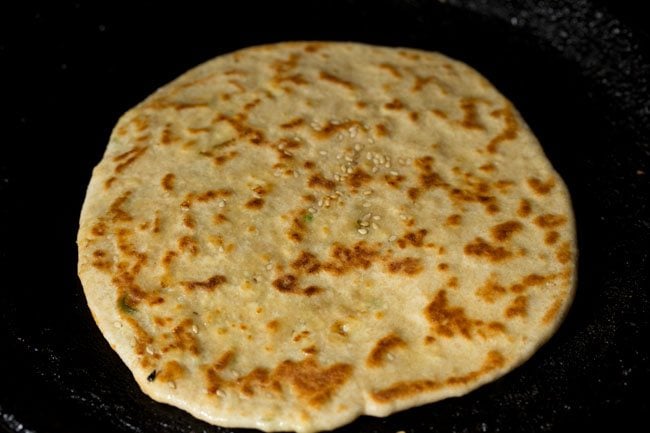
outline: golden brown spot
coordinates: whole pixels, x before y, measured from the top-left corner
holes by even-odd
[[[267,329],[271,332],[277,332],[279,328],[279,322],[276,320],[271,320],[273,321],[269,321],[266,325]]]
[[[414,92],[421,91],[424,87],[430,83],[435,84],[438,89],[444,94],[449,93],[446,87],[438,78],[433,75],[425,77],[420,77],[422,76],[415,75],[415,81],[411,90]]]
[[[318,137],[322,139],[328,138],[340,131],[348,132],[350,128],[355,127],[365,129],[362,123],[358,121],[354,120],[349,120],[349,121],[333,123],[333,121],[330,121],[323,127],[319,130],[313,132]]]
[[[537,193],[541,195],[548,194],[555,185],[555,182],[553,178],[549,178],[549,181],[544,182],[537,178],[529,178],[527,181],[529,186]]]
[[[385,108],[389,110],[400,110],[404,108],[404,104],[398,99],[396,98],[391,101],[385,104],[384,105]]]
[[[413,257],[406,257],[401,259],[396,259],[388,262],[385,267],[388,272],[393,273],[397,273],[404,274],[410,276],[415,275],[419,273],[424,269],[422,264],[421,259]]]
[[[102,221],[100,221],[93,225],[91,229],[91,233],[95,236],[99,237],[105,235],[107,228],[106,224]]]
[[[454,276],[455,277],[450,277],[447,281],[445,285],[450,288],[456,288],[459,286],[458,279],[458,278]]]
[[[230,220],[222,213],[218,213],[213,216],[213,223],[219,225]]]
[[[417,188],[413,187],[407,190],[407,194],[410,199],[414,201],[416,201],[419,196],[420,196],[421,192],[422,191]]]
[[[344,87],[351,90],[357,86],[355,84],[349,81],[336,76],[328,72],[324,71],[320,71],[319,78],[326,81],[343,86]]]
[[[519,127],[515,116],[510,106],[508,106],[501,109],[496,110],[491,113],[494,117],[499,117],[503,118],[504,126],[501,132],[491,139],[487,146],[487,151],[490,153],[496,153],[499,144],[505,141],[514,140],[518,135],[518,131]]]
[[[465,254],[487,259],[494,262],[502,261],[512,256],[512,252],[500,246],[497,247],[490,244],[478,236],[474,241],[464,246],[464,250]]]
[[[524,295],[519,295],[512,301],[506,309],[504,313],[507,318],[512,318],[516,316],[525,317],[527,316],[528,297]]]
[[[306,226],[304,221],[307,214],[307,210],[301,210],[292,218],[290,227],[287,232],[287,237],[291,240],[295,242],[301,242],[307,232]]]
[[[223,165],[229,161],[233,159],[239,155],[239,152],[235,151],[230,151],[230,152],[215,156],[214,156],[212,160],[215,165],[219,166]]]
[[[235,384],[241,393],[248,397],[255,395],[255,389],[269,390],[277,393],[281,392],[282,387],[279,381],[273,379],[271,375],[267,369],[258,367],[254,369],[246,375],[236,380]]]
[[[174,251],[170,250],[164,254],[162,259],[162,263],[165,268],[169,268],[174,258],[178,256],[178,253]]]
[[[454,376],[449,378],[444,382],[428,380],[403,381],[395,383],[389,387],[371,393],[372,400],[382,403],[388,403],[397,400],[409,398],[422,393],[434,391],[445,385],[461,385],[476,381],[480,377],[492,371],[502,367],[505,363],[505,359],[500,352],[493,350],[488,353],[481,367],[477,370],[473,371],[461,376]]]
[[[382,63],[378,65],[378,67],[390,73],[393,77],[398,78],[402,78],[402,75],[396,66],[388,63]]]
[[[399,247],[403,249],[409,244],[415,247],[422,247],[423,245],[424,238],[428,232],[426,229],[421,229],[415,232],[407,232],[406,234],[396,241]]]
[[[198,254],[199,249],[198,246],[198,242],[193,237],[189,236],[182,236],[178,241],[179,250],[182,252],[187,252],[194,256]]]
[[[161,182],[162,188],[166,191],[172,191],[174,188],[175,175],[172,173],[168,173],[162,178]]]
[[[358,188],[368,183],[372,180],[372,176],[370,175],[361,168],[358,167],[348,176],[346,181],[350,187]]]
[[[569,262],[571,260],[572,256],[571,247],[569,242],[564,242],[558,249],[556,255],[557,259],[560,263],[565,264]]]
[[[334,189],[336,185],[334,181],[325,178],[322,174],[318,173],[319,174],[314,174],[309,178],[308,182],[308,186],[312,188],[318,188],[330,191]]]
[[[409,111],[409,119],[414,122],[418,122],[417,121],[419,118],[419,113],[415,111],[411,111],[410,113]]]
[[[330,330],[335,333],[341,336],[345,337],[347,336],[347,332],[345,326],[342,322],[338,321],[336,321],[331,325]]]
[[[322,292],[324,290],[317,286],[313,285],[303,288],[299,287],[298,281],[297,277],[291,274],[285,274],[274,280],[272,284],[279,291],[283,293],[298,294],[306,295],[307,296],[311,296]]]
[[[375,125],[375,128],[377,136],[382,137],[389,136],[390,134],[389,130],[388,129],[383,123],[380,123]]]
[[[531,212],[532,211],[530,202],[529,201],[525,199],[521,199],[519,205],[517,212],[517,215],[521,217],[527,217]]]
[[[406,347],[406,342],[395,333],[391,333],[377,341],[374,347],[369,354],[366,360],[366,364],[370,367],[379,367],[383,365],[387,356],[392,349]]]
[[[554,228],[564,224],[568,220],[565,216],[554,214],[544,214],[535,218],[534,221],[535,224],[542,228]]]
[[[234,358],[235,354],[234,351],[230,350],[224,353],[217,361],[213,366],[214,369],[218,371],[224,370],[231,362]]]
[[[303,251],[300,255],[295,261],[291,263],[291,267],[295,270],[300,272],[313,273],[317,273],[320,269],[321,265],[316,256],[307,251]]]
[[[368,269],[379,255],[378,249],[370,247],[365,241],[359,241],[350,248],[344,246],[336,242],[330,250],[331,261],[322,264],[322,269],[335,275],[342,275],[356,269]]]
[[[552,245],[556,243],[560,236],[560,234],[556,231],[550,231],[546,233],[545,238],[545,243],[548,245]]]
[[[132,220],[132,216],[122,209],[122,205],[127,201],[131,194],[131,191],[127,191],[121,195],[121,196],[114,200],[112,204],[110,205],[108,214],[110,217],[112,222],[127,222]]]
[[[163,367],[160,372],[156,376],[156,380],[158,380],[165,383],[170,382],[174,382],[184,376],[186,370],[184,366],[177,361],[173,360],[165,363]]]
[[[459,226],[461,222],[462,218],[461,215],[457,214],[453,214],[453,215],[448,216],[445,222],[446,226]]]
[[[492,163],[487,163],[479,167],[479,169],[485,172],[490,173],[496,170],[496,166]]]
[[[321,367],[313,357],[308,358],[299,362],[288,360],[281,363],[276,369],[273,374],[280,383],[290,383],[293,390],[299,398],[311,406],[317,408],[330,401],[334,393],[351,377],[353,369],[352,365],[340,363],[327,367]]]
[[[506,288],[498,283],[492,275],[485,283],[483,286],[479,287],[476,291],[476,295],[482,298],[485,302],[492,303],[499,299],[507,293]]]
[[[307,355],[313,356],[317,354],[318,353],[318,349],[313,345],[310,346],[302,349],[301,349],[303,353],[304,353]]]
[[[480,122],[478,113],[477,104],[476,105],[477,100],[473,98],[463,98],[460,102],[460,107],[463,112],[463,119],[459,122],[461,126],[468,129],[483,130],[485,129],[485,126]]]
[[[261,198],[254,198],[245,203],[246,208],[250,209],[257,210],[261,209],[264,205],[265,201]]]
[[[209,190],[198,195],[188,194],[186,200],[191,206],[192,201],[195,200],[198,202],[205,203],[219,198],[223,198],[228,197],[232,195],[232,191],[228,189],[219,189],[215,190]]]
[[[441,263],[437,265],[438,270],[443,271],[443,272],[448,270],[449,269],[449,265],[446,263]]]
[[[196,224],[195,220],[192,215],[188,214],[185,214],[183,218],[183,223],[186,227],[191,229],[195,228]]]
[[[114,170],[115,173],[120,173],[142,155],[147,149],[147,147],[142,147],[136,146],[128,151],[114,157],[113,160],[115,162],[120,162],[116,166]]]
[[[542,323],[544,324],[548,324],[554,320],[559,312],[560,309],[562,305],[562,300],[560,299],[556,299],[553,303],[546,311],[543,317],[542,318]]]
[[[104,188],[108,190],[117,179],[115,176],[111,176],[110,178],[106,179],[104,183]]]
[[[204,281],[183,281],[181,284],[187,289],[191,291],[197,289],[201,289],[209,291],[214,291],[215,288],[224,283],[228,281],[225,276],[217,274]]]
[[[491,234],[494,240],[502,242],[508,240],[516,233],[522,230],[523,226],[520,222],[512,220],[496,225],[491,228]]]
[[[439,118],[443,119],[447,119],[448,117],[447,113],[439,109],[431,109],[431,112]]]
[[[367,107],[367,103],[362,101],[357,101],[355,105],[356,105],[357,108],[362,109],[366,108]]]
[[[487,323],[467,317],[463,308],[450,306],[447,299],[447,293],[444,289],[439,291],[434,299],[425,309],[425,315],[431,324],[433,331],[439,336],[450,338],[456,335],[462,335],[464,338],[471,339],[475,331],[481,335],[486,336],[485,331],[497,331],[503,327],[499,322],[491,322]]]
[[[386,182],[387,183],[394,188],[399,189],[400,185],[405,179],[405,177],[401,175],[395,175],[389,174],[384,176],[384,178]]]
[[[306,169],[310,170],[314,168],[315,168],[316,164],[312,161],[305,161],[303,165]]]

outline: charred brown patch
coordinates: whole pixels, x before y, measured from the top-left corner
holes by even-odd
[[[494,262],[499,262],[509,258],[512,256],[512,252],[500,246],[493,246],[478,236],[474,241],[466,245],[464,249],[465,254],[487,259]]]
[[[492,238],[497,241],[502,242],[509,240],[515,233],[519,232],[523,229],[523,225],[519,222],[514,220],[512,220],[497,225],[492,227],[491,232]]]
[[[245,207],[252,210],[257,210],[261,209],[264,205],[265,201],[261,198],[253,198],[251,199],[245,203]]]
[[[529,178],[527,181],[528,184],[537,194],[544,195],[548,194],[552,190],[555,185],[554,179],[552,178],[545,182],[537,178]]]
[[[421,259],[413,257],[407,257],[399,259],[394,259],[387,262],[385,266],[387,272],[397,274],[403,274],[408,276],[412,276],[418,274],[423,271],[424,268]]]
[[[184,281],[181,283],[186,289],[191,291],[193,290],[200,289],[208,291],[213,291],[219,286],[227,282],[227,278],[223,275],[217,274],[203,281]]]
[[[504,125],[500,133],[498,134],[489,141],[486,148],[489,153],[496,153],[499,145],[503,142],[513,140],[518,137],[519,126],[514,113],[511,107],[508,106],[501,109],[496,110],[491,113],[494,117],[501,118],[503,119]]]
[[[378,340],[366,359],[366,364],[370,367],[379,367],[383,365],[387,356],[394,349],[406,347],[406,342],[401,337],[394,333],[391,333]]]

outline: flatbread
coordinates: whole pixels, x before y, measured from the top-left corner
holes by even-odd
[[[306,432],[336,428],[363,414],[384,416],[399,410],[466,393],[498,377],[527,359],[555,331],[573,297],[576,249],[573,216],[568,191],[519,113],[488,81],[468,66],[437,53],[357,44],[300,42],[251,47],[210,60],[157,91],[118,120],[103,158],[93,173],[80,217],[78,269],[90,309],[104,336],[130,369],[142,390],[156,400],[175,405],[206,421],[223,426]]]

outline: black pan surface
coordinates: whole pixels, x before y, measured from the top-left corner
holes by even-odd
[[[62,433],[115,432],[225,432],[172,407],[156,403],[140,393],[128,370],[108,346],[90,316],[76,273],[76,235],[78,215],[92,167],[98,162],[117,117],[157,88],[189,68],[216,55],[254,44],[300,39],[349,40],[440,51],[475,66],[515,103],[539,138],[552,161],[569,186],[576,211],[580,253],[577,298],[559,332],[531,360],[508,375],[469,394],[382,418],[362,417],[339,433],[461,432],[630,431],[647,417],[650,368],[648,348],[649,287],[648,282],[648,170],[650,135],[650,45],[635,9],[613,2],[577,0],[369,1],[217,2],[211,7],[183,2],[171,7],[159,4],[51,2],[0,11],[0,61],[3,109],[0,153],[0,427],[13,432]]]

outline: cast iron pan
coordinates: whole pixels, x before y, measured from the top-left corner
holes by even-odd
[[[0,13],[0,58],[6,126],[2,126],[0,166],[0,266],[0,426],[15,432],[59,433],[120,432],[225,432],[172,407],[159,404],[144,396],[92,321],[76,273],[76,234],[79,211],[92,168],[99,160],[118,116],[157,88],[189,68],[216,55],[254,44],[300,39],[350,40],[437,50],[469,63],[488,77],[521,110],[571,191],[576,211],[580,253],[578,290],[574,305],[558,333],[531,360],[508,375],[468,395],[410,410],[382,419],[363,417],[339,432],[516,432],[629,430],[647,416],[649,383],[648,341],[648,164],[650,112],[648,41],[633,10],[585,1],[375,1],[255,2],[240,0],[206,10],[204,5],[148,6],[112,3],[110,7],[65,2]],[[624,21],[615,16],[626,11]]]

